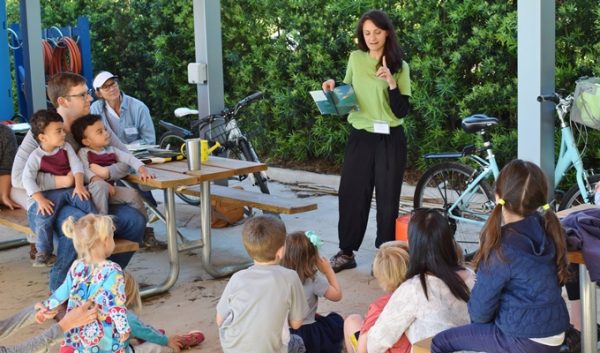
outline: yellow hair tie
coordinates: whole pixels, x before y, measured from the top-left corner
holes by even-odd
[[[497,203],[500,205],[504,206],[505,204],[505,200],[504,200],[501,198],[497,200]]]
[[[544,211],[546,211],[550,209],[550,205],[548,203],[542,206],[542,207]]]

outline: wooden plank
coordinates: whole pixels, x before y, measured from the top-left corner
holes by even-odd
[[[33,234],[33,233],[28,223],[26,210],[20,209],[11,210],[3,207],[0,211],[0,225],[2,225],[15,230],[24,234]]]
[[[556,215],[561,219],[566,217],[570,214],[579,211],[591,208],[597,207],[596,205],[588,204],[583,204],[564,210],[557,212]],[[569,263],[580,264],[585,264],[582,252],[579,250],[575,251],[569,251],[567,255]]]
[[[142,185],[148,186],[161,189],[183,185],[193,185],[198,183],[199,181],[196,176],[179,173],[154,167],[155,166],[147,166],[149,172],[155,176],[156,178],[143,181],[136,175],[129,175],[126,180]]]
[[[117,254],[121,253],[132,252],[139,250],[139,243],[124,239],[115,239],[115,248],[113,252],[113,254]]]
[[[225,158],[214,157],[210,157],[208,161],[202,164],[200,171],[189,171],[187,165],[187,161],[179,161],[154,165],[151,167],[158,169],[171,172],[185,174],[185,175],[197,177],[198,182],[215,180],[227,178],[237,175],[258,172],[268,169],[266,165],[261,163],[257,163]]]
[[[413,344],[412,351],[414,353],[429,353],[432,340],[433,336],[428,338],[424,339]]]
[[[575,212],[591,208],[598,207],[598,206],[590,204],[580,204],[582,205],[575,206],[571,208],[556,212],[557,218],[561,219],[565,217],[574,212]]]
[[[211,185],[211,200],[225,200],[231,203],[243,206],[248,206],[276,213],[293,214],[306,212],[314,210],[318,207],[316,203],[311,203],[301,199],[294,199],[282,197],[274,195],[260,193],[238,189],[217,185]],[[187,188],[181,188],[177,191],[196,196],[201,196],[200,188],[197,186]]]
[[[24,209],[18,209],[12,210],[5,208],[0,208],[0,225],[7,227],[24,234],[34,234],[28,224],[27,213]],[[139,250],[139,244],[135,242],[123,239],[115,239],[115,247],[113,254],[128,252],[134,252]]]
[[[580,251],[569,251],[567,255],[569,263],[580,264],[585,264],[585,263],[582,252]]]

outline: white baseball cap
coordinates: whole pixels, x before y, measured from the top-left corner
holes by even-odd
[[[116,78],[119,76],[114,75],[111,73],[107,71],[103,71],[99,73],[98,73],[94,79],[93,82],[93,86],[94,90],[98,90],[103,86],[106,81],[112,78]]]

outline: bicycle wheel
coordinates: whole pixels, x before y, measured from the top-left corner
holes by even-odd
[[[161,149],[165,149],[178,152],[181,150],[181,146],[185,143],[185,138],[180,135],[170,131],[166,131],[160,138],[159,141],[159,145]],[[187,203],[194,206],[200,206],[200,197],[185,194],[177,192],[175,194],[182,200]]]
[[[594,194],[591,195],[591,200],[588,202],[584,201],[582,197],[579,189],[578,184],[574,184],[566,193],[561,200],[559,207],[559,211],[573,207],[581,204],[588,203],[594,203]],[[588,177],[590,184],[592,185],[592,189],[595,184],[600,181],[600,174],[595,174]]]
[[[455,162],[446,162],[435,165],[427,170],[420,179],[416,187],[414,197],[414,208],[422,207],[441,208],[448,210],[455,204],[457,200],[465,191],[476,171],[469,166]],[[453,215],[463,219],[455,219],[456,229],[455,238],[463,247],[465,251],[472,252],[478,248],[480,231],[485,221],[495,206],[494,197],[491,187],[483,180],[472,190],[470,195],[462,200],[452,211]]]

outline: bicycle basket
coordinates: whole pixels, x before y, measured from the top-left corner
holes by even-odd
[[[218,142],[221,144],[226,144],[228,137],[227,124],[223,117],[216,117],[210,122],[205,122],[199,125],[199,136],[200,138]]]
[[[596,77],[592,77],[577,81],[574,97],[574,102],[571,111],[571,120],[595,129],[600,129],[600,78]]]

